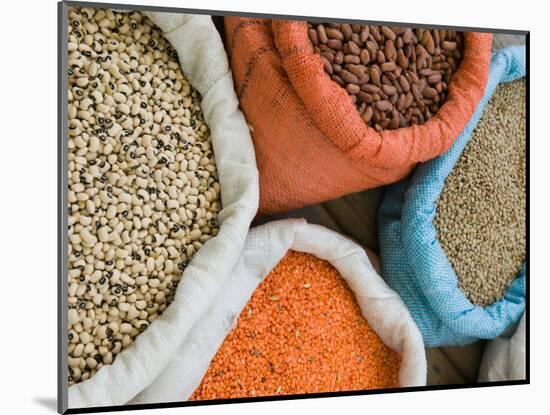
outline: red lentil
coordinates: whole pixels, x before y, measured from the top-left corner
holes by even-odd
[[[290,251],[258,287],[240,315],[236,326],[228,335],[212,361],[200,385],[189,400],[200,400],[357,390],[397,387],[400,358],[397,353],[385,345],[375,332],[370,328],[362,315],[353,293],[336,269],[328,262],[304,253]]]

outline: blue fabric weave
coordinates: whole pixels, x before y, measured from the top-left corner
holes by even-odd
[[[508,82],[525,76],[525,48],[521,46],[507,47],[493,55],[486,92],[469,123],[450,149],[442,155],[418,166],[410,177],[387,188],[379,210],[379,239],[382,276],[386,281],[402,298],[422,333],[426,346],[463,345],[481,339],[493,339],[519,320],[525,308],[526,271],[524,263],[518,276],[509,287],[502,299],[486,307],[477,306],[471,303],[457,286],[457,277],[438,241],[433,221],[436,211],[436,203],[443,188],[445,180],[458,160],[482,114],[484,108],[500,82]]]

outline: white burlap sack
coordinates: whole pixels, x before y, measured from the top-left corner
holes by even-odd
[[[144,333],[137,337],[135,344],[119,354],[112,365],[102,367],[93,378],[69,388],[69,408],[78,408],[126,404],[153,381],[161,372],[179,349],[192,328],[212,304],[238,260],[251,222],[257,210],[259,193],[258,176],[252,142],[246,122],[239,109],[226,54],[220,37],[210,17],[206,16],[151,12],[145,14],[163,30],[166,37],[177,51],[183,72],[191,84],[202,96],[202,108],[205,120],[210,129],[220,183],[223,209],[219,215],[220,231],[216,237],[208,241],[194,257],[184,272],[173,302],[167,309]]]
[[[478,379],[481,382],[487,382],[517,380],[524,380],[526,377],[526,330],[525,313],[524,313],[515,332],[511,335],[503,335],[489,342],[485,349],[480,367]]]
[[[139,394],[130,404],[186,401],[199,384],[210,363],[229,332],[234,326],[239,315],[257,287],[289,250],[302,251],[328,261],[336,268],[354,292],[363,314],[370,325],[387,345],[399,353],[402,358],[399,376],[400,386],[417,386],[426,384],[426,358],[421,335],[404,304],[395,292],[390,289],[376,272],[362,247],[348,238],[318,225],[309,224],[304,220],[289,219],[268,223],[252,229],[249,234],[240,259],[223,288],[207,312],[193,328],[171,360],[154,382]]]

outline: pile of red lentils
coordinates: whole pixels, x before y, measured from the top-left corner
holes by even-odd
[[[258,287],[240,315],[237,325],[229,334],[211,363],[200,385],[189,400],[202,400],[360,390],[399,387],[398,376],[401,356],[384,344],[375,332],[371,329],[362,315],[353,293],[336,269],[326,261],[304,253],[290,251]]]

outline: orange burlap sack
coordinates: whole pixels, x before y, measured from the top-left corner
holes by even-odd
[[[365,124],[345,91],[325,74],[321,57],[315,53],[307,36],[307,22],[233,17],[225,17],[226,39],[236,90],[242,109],[251,128],[260,178],[260,203],[259,214],[272,214],[336,198],[342,195],[398,181],[407,175],[417,163],[436,157],[448,149],[466,126],[484,92],[488,76],[492,35],[481,33],[465,33],[465,50],[462,64],[451,80],[447,100],[435,115],[424,124],[379,133]]]

